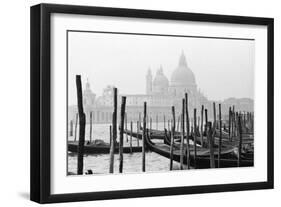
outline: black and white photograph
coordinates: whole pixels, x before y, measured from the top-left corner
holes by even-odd
[[[273,18],[166,11],[70,5],[38,4],[31,8],[31,133],[31,200],[41,203],[46,203],[131,198],[265,189],[273,188],[273,44]]]
[[[111,173],[138,173],[209,169],[253,167],[255,162],[254,105],[255,100],[254,87],[255,55],[255,39],[199,36],[108,32],[73,30],[67,30],[67,37],[67,130],[66,134],[67,144],[67,175],[105,175]]]
[[[31,207],[43,204],[62,207],[177,207],[185,206],[196,207],[222,207],[267,206],[271,203],[281,203],[281,160],[281,130],[281,92],[281,46],[281,14],[279,1],[209,0],[192,1],[176,0],[147,1],[143,0],[81,0],[28,0],[1,1],[1,87],[1,137],[0,206],[18,206]]]

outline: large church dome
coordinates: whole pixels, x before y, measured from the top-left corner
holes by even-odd
[[[196,85],[195,78],[195,77],[193,73],[189,67],[187,65],[186,59],[184,54],[183,51],[180,57],[178,66],[173,72],[171,76],[171,85],[174,86],[181,86],[192,85]]]

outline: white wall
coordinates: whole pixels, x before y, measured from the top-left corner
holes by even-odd
[[[269,0],[265,1],[234,0],[230,1],[220,0],[205,1],[201,0],[194,1],[182,0],[184,1],[170,0],[155,1],[149,0],[115,0],[100,1],[96,0],[44,1],[1,1],[1,17],[0,48],[1,56],[0,67],[2,72],[0,83],[1,96],[0,119],[1,124],[0,137],[0,206],[35,206],[36,204],[28,200],[29,194],[29,78],[29,7],[40,2],[74,4],[117,7],[123,7],[143,9],[167,10],[206,13],[213,13],[234,15],[275,17],[275,134],[275,190],[265,190],[241,192],[203,194],[166,197],[143,198],[108,201],[89,202],[65,204],[55,204],[62,206],[109,206],[113,205],[120,206],[150,206],[151,204],[159,206],[171,206],[175,205],[196,206],[247,206],[275,204],[281,201],[280,176],[280,150],[278,146],[281,146],[280,135],[280,107],[281,102],[280,95],[281,80],[280,65],[280,58],[281,17],[280,6],[277,1]]]

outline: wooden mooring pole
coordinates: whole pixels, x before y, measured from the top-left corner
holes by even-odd
[[[208,122],[208,138],[209,142],[210,156],[210,168],[215,168],[215,164],[214,149],[213,144],[214,146],[214,139],[212,126],[212,122]]]
[[[184,154],[184,134],[185,136],[184,130],[184,126],[186,125],[184,125],[185,109],[185,99],[182,99],[182,105],[181,120],[181,137],[180,152],[180,169],[183,170],[183,166]]]
[[[245,130],[246,132],[246,112],[244,111],[242,115],[243,117],[243,118],[242,121],[243,119],[242,124],[242,131]]]
[[[219,104],[219,139],[218,154],[218,168],[220,168],[220,163],[221,153],[222,137],[222,124],[221,109],[221,104]]]
[[[139,148],[139,141],[140,135],[139,137],[140,127],[140,121],[137,121],[137,145]]]
[[[84,153],[85,135],[85,131],[86,117],[83,108],[83,99],[82,90],[81,77],[80,75],[76,75],[76,79],[77,95],[79,119],[79,136],[78,153],[77,172],[78,175],[82,175],[83,173],[83,161]]]
[[[234,126],[235,122],[235,114],[236,114],[234,109],[235,109],[233,105],[232,112],[232,123],[231,121],[232,125],[232,131],[231,129],[232,133],[232,139],[235,135],[235,129],[234,131],[235,124]]]
[[[186,120],[186,139],[187,137],[186,149],[187,169],[190,169],[190,147],[189,143],[190,127],[190,122],[189,118],[188,105],[188,95],[189,94],[185,93],[185,104]]]
[[[90,112],[90,129],[89,138],[91,144],[92,141],[92,112]]]
[[[109,127],[109,131],[110,145],[110,150],[111,150],[112,136],[112,125],[110,125]]]
[[[139,121],[138,132],[142,131],[141,130],[141,122],[142,124],[141,116],[141,112],[139,112]],[[138,146],[139,146],[139,139],[142,138],[141,134],[138,133],[138,142],[137,140],[138,144],[137,142]]]
[[[124,128],[124,121],[125,113],[126,101],[126,97],[123,96],[122,98],[121,109],[121,115],[120,113],[121,117],[120,124],[119,144],[119,173],[122,173],[123,171],[123,144]]]
[[[115,146],[117,138],[117,88],[114,88],[113,91],[114,95],[113,96],[113,107],[114,109],[112,117],[112,138],[110,150],[110,166],[109,171],[110,173],[114,173],[114,154]]]
[[[232,114],[231,107],[229,107],[229,121],[228,119],[229,123],[228,125],[230,126],[228,127],[229,133],[229,141],[231,141],[231,121],[232,117],[231,119]]]
[[[193,136],[194,140],[193,144],[194,148],[194,168],[196,168],[197,153],[197,146],[196,142],[197,138],[196,133],[196,108],[194,108],[194,115],[193,120],[194,118],[193,122],[194,120],[194,131]]]
[[[130,153],[132,153],[132,139],[133,127],[133,123],[131,120],[130,125]]]
[[[213,126],[210,142],[211,143],[210,148],[211,159],[214,159],[214,160],[210,160],[213,162],[213,168],[215,168],[215,163],[214,149],[214,142],[217,126],[216,111],[216,104],[217,103],[213,102],[213,114],[214,112],[213,117],[214,117]]]
[[[254,133],[255,121],[254,122],[255,118],[254,115],[255,117],[254,113],[251,113],[251,129],[252,133]]]
[[[75,126],[75,130],[74,134],[75,132],[74,137],[74,141],[76,141],[77,137],[77,132],[78,118],[78,113],[76,113]]]
[[[205,109],[205,131],[207,137],[208,129],[208,111],[209,110]]]
[[[70,120],[70,127],[69,136],[73,136],[73,120]]]
[[[216,130],[216,122],[217,124],[216,119],[216,105],[214,101],[213,104],[213,114],[214,112],[213,117],[214,117],[213,126],[213,130]]]
[[[242,131],[243,132],[242,117],[241,113],[236,112],[236,115],[234,121],[236,127],[235,128],[235,133],[234,131],[235,137],[238,137],[239,136],[239,132],[238,119],[241,114],[241,121],[240,119],[241,123]]]
[[[241,165],[241,161],[242,145],[242,128],[241,119],[241,115],[238,116],[238,121],[239,137],[238,152],[238,162],[237,164],[239,168]]]
[[[204,105],[202,105],[201,108],[201,124],[200,128],[201,142],[201,146],[203,147],[204,146],[203,133],[203,120],[204,116],[203,118],[204,112]]]
[[[147,113],[146,115],[147,111],[147,104],[148,103],[144,102],[144,110],[143,125],[143,129],[142,144],[142,172],[145,172],[145,142],[147,134],[146,126],[146,122],[147,118],[146,120]]]
[[[109,166],[109,173],[114,173],[114,161],[115,145],[114,134],[113,129],[114,117],[114,113],[113,111],[112,118],[112,125],[110,127],[110,150],[109,154],[110,156],[109,161],[110,159]]]
[[[171,138],[170,153],[170,170],[173,170],[173,155],[174,141],[175,125],[175,108],[176,107],[172,106],[172,123]]]

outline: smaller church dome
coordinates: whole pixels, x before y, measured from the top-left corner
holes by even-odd
[[[162,66],[159,67],[161,68],[159,68],[153,81],[153,86],[163,87],[165,88],[169,86],[169,82],[168,78],[164,75]]]

